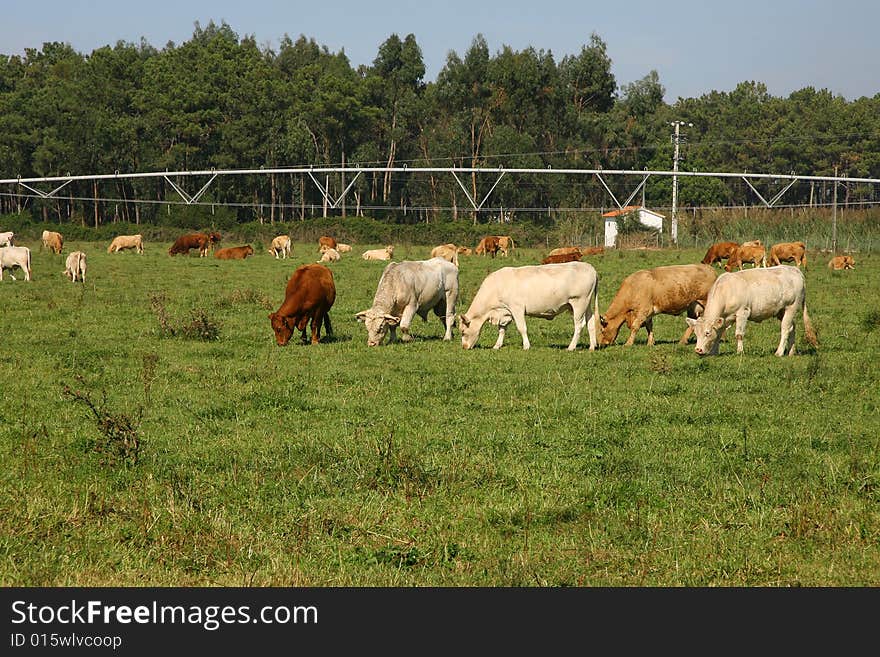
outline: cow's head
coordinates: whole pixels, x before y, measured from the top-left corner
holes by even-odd
[[[295,328],[292,317],[286,316],[281,316],[276,311],[268,315],[273,329],[278,346],[287,346]]]
[[[617,338],[621,324],[612,327],[605,315],[599,315],[597,319],[598,328],[599,330],[598,343],[600,347],[605,347],[614,343]]]
[[[458,320],[458,324],[461,337],[462,347],[465,349],[471,349],[476,343],[479,337],[481,327],[465,314],[460,314]]]
[[[399,325],[400,318],[389,314],[376,311],[372,309],[368,309],[357,313],[354,317],[359,321],[363,321],[368,331],[367,346],[377,346],[381,343],[390,327]]]
[[[704,317],[698,319],[686,318],[687,324],[694,328],[694,333],[696,340],[695,352],[701,356],[713,354],[717,354],[719,341],[724,324],[723,317],[718,317],[712,321]]]

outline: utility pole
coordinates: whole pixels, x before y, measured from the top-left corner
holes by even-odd
[[[680,145],[682,138],[680,134],[680,126],[685,125],[692,127],[692,123],[677,120],[669,123],[674,127],[674,133],[672,138],[674,146],[673,169],[672,212],[670,235],[673,243],[677,245],[678,226],[677,219],[678,178],[676,174],[678,170],[680,155]]]
[[[837,189],[838,183],[837,179],[838,173],[838,167],[835,166],[834,174],[835,178],[833,182],[833,211],[832,234],[832,255],[837,255]]]

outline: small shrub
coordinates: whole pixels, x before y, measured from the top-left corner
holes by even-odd
[[[880,309],[872,309],[863,315],[861,319],[861,326],[866,332],[870,332],[879,327],[880,327]]]
[[[158,320],[162,333],[170,337],[178,336],[189,339],[195,339],[207,341],[214,341],[219,339],[220,325],[208,315],[204,309],[196,308],[191,311],[189,321],[185,323],[172,321],[167,312],[165,295],[161,293],[150,293],[149,297],[151,308]]]

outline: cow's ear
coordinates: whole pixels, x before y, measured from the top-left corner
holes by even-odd
[[[718,317],[713,323],[713,326],[717,329],[721,329],[723,325],[724,321],[722,317]]]
[[[270,313],[268,316],[269,319],[274,321],[274,319],[276,315],[276,313],[272,312],[274,313]]]
[[[460,321],[463,325],[467,327],[470,325],[470,321],[467,317],[467,316],[463,314],[459,316]]]
[[[684,318],[686,319],[687,324],[691,327],[695,327],[697,322],[697,320],[689,317]]]
[[[361,311],[357,313],[356,312],[355,318],[359,321],[365,321],[368,311],[364,310],[366,311]]]
[[[400,318],[389,314],[384,314],[384,318],[390,326],[397,326],[400,322]]]
[[[607,326],[608,323],[606,318],[604,315],[600,315],[599,318],[600,323],[603,327]]]

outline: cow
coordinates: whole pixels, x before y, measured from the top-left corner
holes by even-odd
[[[495,236],[485,236],[480,240],[474,252],[478,255],[483,255],[490,254],[494,258],[499,248],[498,238]]]
[[[564,262],[580,261],[582,257],[581,251],[575,251],[570,253],[562,253],[549,255],[542,260],[540,264],[566,263]]]
[[[350,244],[337,242],[336,250],[340,253],[344,253],[351,252],[352,248]]]
[[[496,236],[498,240],[498,249],[503,257],[508,257],[509,254],[515,247],[514,241],[512,237],[508,236]]]
[[[469,247],[463,246],[458,246],[457,249],[459,255],[464,255],[469,256],[473,254],[473,250]]]
[[[851,255],[839,255],[833,257],[828,263],[828,268],[836,271],[848,269],[854,269],[854,257]]]
[[[430,258],[441,257],[459,267],[458,252],[456,245],[452,243],[446,243],[448,244],[439,245],[433,248],[430,254]]]
[[[210,232],[206,234],[208,235],[210,247],[212,252],[220,242],[221,242],[222,238],[221,234],[217,232]]]
[[[605,251],[604,246],[595,246],[591,247],[580,247],[582,256],[603,255]]]
[[[276,259],[285,259],[291,255],[291,238],[287,235],[279,235],[272,239],[270,249]]]
[[[591,352],[597,348],[595,317],[598,317],[598,274],[591,264],[583,262],[564,263],[501,268],[485,277],[466,312],[458,318],[463,349],[471,349],[477,341],[485,321],[499,326],[499,335],[493,349],[502,348],[506,326],[513,320],[522,337],[523,349],[530,349],[525,318],[529,316],[550,319],[565,311],[572,311],[575,331],[567,350],[572,351],[576,349],[583,327],[587,325]]]
[[[553,256],[569,254],[573,253],[577,253],[583,255],[582,247],[576,246],[567,246],[563,247],[558,247],[551,250],[548,254],[548,256]]]
[[[107,250],[108,253],[117,253],[122,250],[133,249],[140,254],[144,253],[142,234],[137,234],[135,235],[124,235],[116,236],[111,242]]]
[[[41,237],[42,241],[41,248],[45,248],[51,251],[55,254],[60,254],[63,249],[63,237],[60,233],[52,231],[44,230]]]
[[[340,254],[336,249],[328,248],[321,253],[321,258],[317,262],[321,263],[328,262],[336,262],[340,260]]]
[[[431,309],[445,327],[444,340],[451,341],[459,290],[458,268],[447,260],[437,257],[426,260],[390,263],[385,267],[378,283],[371,307],[356,314],[356,320],[364,322],[367,330],[367,344],[372,347],[381,344],[387,332],[390,342],[396,342],[396,328],[400,326],[402,342],[412,341],[410,330],[412,321],[417,313],[425,322]]]
[[[17,280],[11,271],[17,266],[24,271],[26,281],[31,281],[31,253],[29,248],[17,246],[0,247],[0,282],[4,279],[2,273],[4,269],[9,269],[12,280]]]
[[[0,247],[5,246],[14,246],[14,231],[7,231],[5,232],[0,232]]]
[[[337,248],[337,242],[334,237],[326,236],[320,236],[318,242],[319,252],[323,252],[326,248]]]
[[[716,263],[730,258],[734,252],[740,245],[736,242],[729,241],[725,242],[717,242],[711,245],[702,259],[701,263],[707,265],[712,265]]]
[[[730,272],[737,267],[742,271],[744,268],[744,263],[752,263],[755,268],[767,266],[766,250],[764,246],[746,246],[740,245],[731,255],[724,267],[726,272]]]
[[[601,332],[599,339],[600,347],[614,344],[624,320],[631,332],[624,346],[631,346],[640,328],[644,326],[648,333],[647,345],[654,346],[653,317],[658,314],[677,315],[687,311],[688,317],[697,318],[702,311],[710,289],[716,279],[716,271],[711,265],[697,264],[663,266],[636,271],[625,278],[605,313],[599,317]],[[686,345],[694,329],[688,324],[678,344]]]
[[[79,281],[84,283],[87,269],[87,261],[86,254],[81,251],[74,251],[67,256],[66,263],[66,267],[64,273],[71,282]]]
[[[756,247],[763,246],[763,242],[759,239],[748,241],[747,241],[740,244],[740,246],[751,247]]]
[[[179,236],[168,250],[169,255],[174,255],[181,254],[188,255],[191,249],[197,249],[199,253],[199,257],[207,257],[208,250],[212,243],[210,236],[205,233],[190,233]]]
[[[362,255],[363,260],[392,260],[394,249],[393,245],[387,245],[386,247],[379,249],[367,250]]]
[[[286,346],[295,330],[301,331],[301,342],[306,343],[306,328],[311,320],[311,344],[319,344],[322,322],[328,337],[333,335],[329,312],[336,298],[336,290],[333,275],[330,269],[320,264],[305,264],[295,269],[286,286],[285,298],[278,310],[268,315],[278,346]]]
[[[249,245],[242,245],[244,246],[222,248],[215,251],[214,256],[216,259],[227,260],[243,260],[254,254],[254,249]]]
[[[772,266],[778,265],[784,262],[794,262],[799,268],[802,264],[805,271],[807,270],[806,248],[804,242],[788,242],[786,243],[778,243],[771,246],[768,257],[769,265]]]
[[[818,347],[818,339],[809,317],[805,300],[806,293],[804,273],[798,268],[786,264],[767,268],[757,268],[721,274],[710,289],[703,314],[699,319],[687,319],[688,323],[692,326],[697,340],[695,350],[699,356],[717,354],[721,334],[734,323],[738,354],[743,354],[743,338],[747,322],[760,322],[774,317],[781,320],[781,336],[775,356],[795,355],[795,330],[796,316],[800,311],[803,321],[806,340],[814,347]]]

